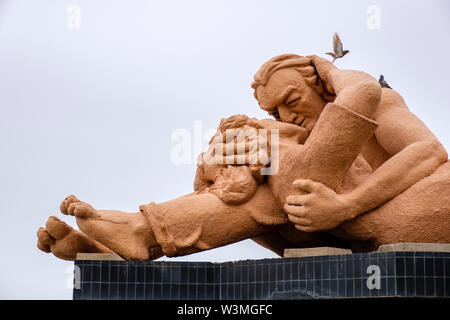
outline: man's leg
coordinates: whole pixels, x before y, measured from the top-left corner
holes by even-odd
[[[446,243],[450,243],[450,192],[450,161],[439,167],[433,174],[421,180],[398,196],[379,207],[360,216],[353,220],[343,223],[336,231],[336,235],[355,241],[368,241],[376,245],[403,242]]]

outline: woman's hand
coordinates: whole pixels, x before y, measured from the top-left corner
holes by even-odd
[[[228,165],[237,165],[268,164],[271,150],[272,140],[272,129],[278,132],[275,137],[278,141],[274,141],[281,150],[285,145],[302,144],[306,141],[308,134],[306,129],[295,124],[278,121],[271,119],[264,119],[260,120],[249,118],[246,123],[239,127],[227,129],[222,132],[218,131],[211,141],[208,151],[205,154],[207,158],[213,160],[217,163]]]
[[[304,194],[288,196],[284,208],[288,215],[289,220],[294,223],[296,228],[302,231],[309,232],[328,230],[335,228],[345,221],[350,220],[357,216],[356,207],[352,205],[350,200],[347,199],[345,195],[338,194],[331,189],[320,183],[307,179],[300,179],[293,182],[294,187]]]

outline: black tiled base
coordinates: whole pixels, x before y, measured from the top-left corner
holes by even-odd
[[[390,297],[450,297],[450,253],[428,252],[378,252],[346,255],[337,255],[314,257],[267,259],[220,263],[199,262],[105,261],[75,261],[75,272],[79,272],[79,277],[75,276],[73,299],[111,299],[184,300],[287,299]]]

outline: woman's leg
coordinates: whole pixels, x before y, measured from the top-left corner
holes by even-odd
[[[45,228],[39,228],[37,235],[38,239],[37,245],[40,250],[48,253],[52,252],[58,258],[66,260],[75,260],[77,253],[81,252],[86,253],[111,253],[114,252],[97,241],[91,238],[79,230],[74,229],[63,221],[54,216],[52,216],[47,220]]]
[[[173,200],[158,204],[152,203],[140,207],[141,212],[130,213],[114,210],[96,210],[87,203],[81,201],[74,196],[67,197],[61,205],[61,213],[75,216],[79,227],[81,231],[75,230],[61,221],[56,226],[53,220],[58,218],[51,217],[46,229],[41,228],[38,234],[38,247],[45,252],[53,251],[56,256],[64,259],[73,260],[78,252],[114,252],[129,260],[146,260],[159,258],[163,255],[172,256],[182,255],[214,248],[263,234],[288,222],[287,218],[278,208],[267,185],[260,185],[253,199],[242,205],[227,205],[212,193],[197,194],[193,193]],[[53,250],[56,238],[58,242],[58,250]]]
[[[158,204],[152,203],[139,207],[149,222],[155,235],[157,241],[166,256],[178,256],[215,248],[257,236],[274,229],[288,222],[285,215],[276,204],[267,185],[260,185],[252,199],[242,205],[227,205],[215,195],[211,193],[192,194],[176,199]]]

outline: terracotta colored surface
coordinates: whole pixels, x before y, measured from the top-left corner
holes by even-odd
[[[130,213],[108,210],[97,210],[73,196],[66,198],[61,205],[61,213],[74,215],[81,231],[74,230],[54,217],[49,218],[47,225],[38,231],[38,248],[64,259],[75,259],[77,252],[116,253],[126,259],[154,259],[163,255],[176,256],[206,250],[249,238],[281,255],[284,249],[329,246],[351,249],[355,252],[376,249],[379,245],[402,242],[450,243],[450,168],[447,152],[428,128],[409,110],[400,94],[391,89],[381,87],[377,80],[364,72],[338,69],[327,60],[314,56],[280,55],[266,62],[255,75],[252,86],[259,105],[276,119],[251,119],[241,114],[222,120],[208,150],[200,155],[193,193],[167,202],[142,205],[139,212]],[[267,150],[271,163],[253,163],[251,153],[264,154],[261,145],[251,147],[239,140],[242,135],[248,142],[257,140],[261,131],[267,132]],[[261,171],[278,162],[278,169],[273,175],[264,175]],[[230,165],[230,153],[224,153],[228,146],[233,152]],[[228,139],[231,131],[239,134],[234,138]]]

